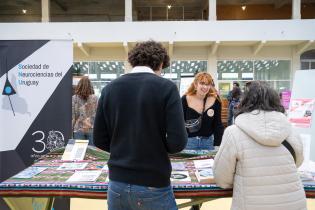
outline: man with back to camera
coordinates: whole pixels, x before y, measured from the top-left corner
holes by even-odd
[[[128,54],[128,60],[133,68],[131,72],[116,79],[107,85],[102,91],[96,114],[94,128],[94,144],[101,149],[111,153],[108,163],[109,169],[108,206],[109,210],[134,210],[138,209],[173,210],[177,209],[175,200],[170,182],[171,166],[168,153],[177,153],[185,148],[187,141],[187,136],[185,128],[181,100],[176,85],[169,80],[160,77],[161,69],[169,66],[169,57],[165,49],[161,44],[153,41],[138,43]]]

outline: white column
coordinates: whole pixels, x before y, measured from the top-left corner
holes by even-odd
[[[301,0],[292,0],[292,19],[301,19]]]
[[[216,0],[209,0],[209,15],[208,19],[209,21],[213,21],[217,20],[216,9],[217,3],[216,5]]]
[[[300,70],[300,54],[297,53],[295,47],[291,47],[292,52],[291,69],[292,67],[291,72],[291,89],[293,84],[295,72],[298,70]]]
[[[50,16],[49,12],[50,8],[50,0],[41,0],[42,16],[42,22],[49,22],[50,20]]]
[[[216,89],[218,90],[217,72],[217,56],[216,54],[212,54],[211,52],[211,48],[209,48],[208,57],[207,71],[212,77],[214,81]]]
[[[125,21],[127,22],[131,22],[132,20],[132,0],[125,0]]]

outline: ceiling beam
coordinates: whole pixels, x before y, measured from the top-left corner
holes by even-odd
[[[169,41],[169,46],[168,44],[169,52],[169,56],[172,57],[173,55],[174,46],[174,42],[173,41]]]
[[[78,47],[86,56],[90,56],[90,53],[91,49],[87,46],[81,42],[78,42]]]
[[[211,54],[214,55],[215,55],[220,44],[220,41],[215,41],[212,45],[210,51]]]
[[[258,54],[258,53],[266,43],[266,42],[267,41],[264,40],[260,41],[252,47],[252,50],[254,55]]]
[[[307,41],[296,46],[296,52],[297,54],[301,54],[310,46],[314,43],[314,40],[310,40],[308,41]]]

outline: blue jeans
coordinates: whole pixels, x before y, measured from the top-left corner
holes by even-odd
[[[89,140],[89,145],[93,145],[94,146],[93,138],[93,134],[92,132],[86,133],[78,131],[76,132],[74,132],[73,137],[75,139],[80,139]]]
[[[129,184],[110,180],[107,195],[108,210],[178,210],[172,188],[171,186],[160,188],[142,186]]]
[[[185,150],[214,150],[214,143],[213,136],[207,137],[202,137],[196,136],[198,137],[189,137],[187,143]]]
[[[228,118],[227,125],[229,126],[233,124],[234,122],[234,114],[233,105],[230,103],[228,107]]]

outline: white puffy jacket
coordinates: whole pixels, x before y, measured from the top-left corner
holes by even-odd
[[[301,165],[303,161],[303,146],[301,141],[298,136],[294,135],[291,130],[291,126],[285,115],[279,112],[256,111],[249,113],[245,113],[238,116],[235,121],[235,125],[230,126],[225,130],[220,148],[215,158],[214,166],[213,170],[216,183],[223,188],[233,188],[233,193],[232,210],[307,210],[305,192],[297,171],[297,167]],[[281,143],[286,139],[294,149],[296,156],[296,165],[290,152]]]

